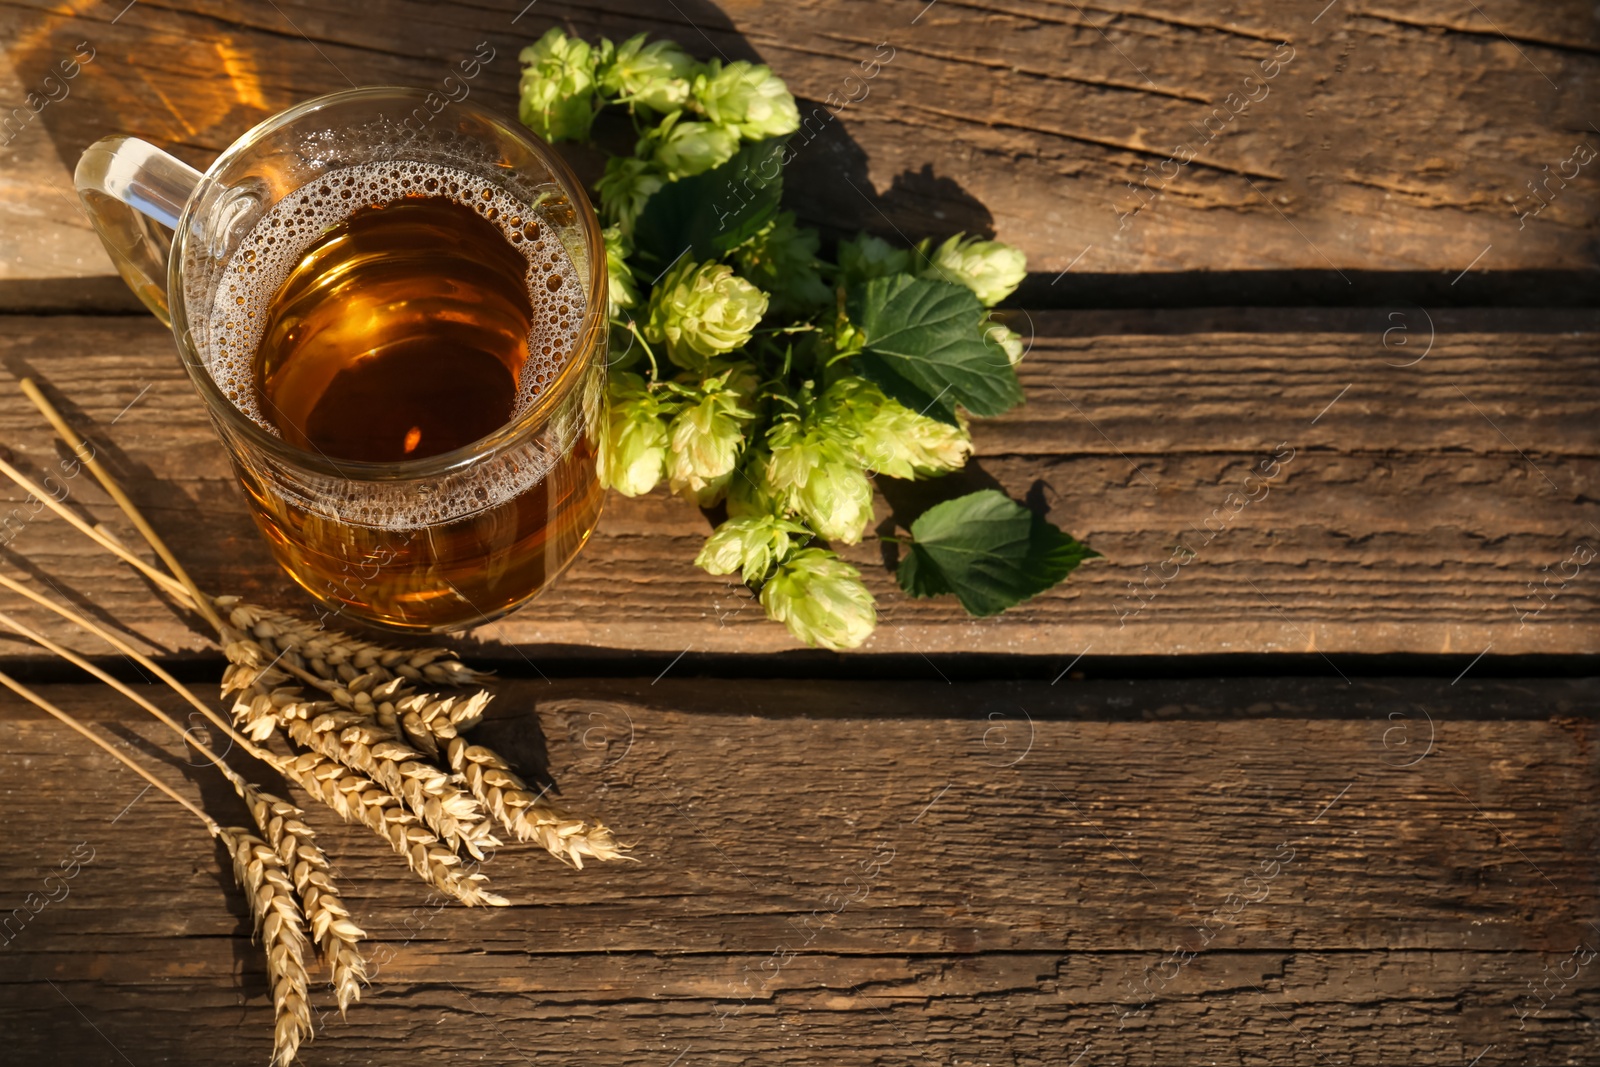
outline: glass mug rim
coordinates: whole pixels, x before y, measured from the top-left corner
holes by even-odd
[[[456,472],[516,445],[543,427],[552,411],[584,380],[584,370],[610,320],[604,242],[598,219],[581,181],[554,149],[516,124],[508,124],[492,113],[463,102],[451,103],[517,139],[544,164],[573,205],[582,231],[589,262],[585,288],[586,306],[571,354],[552,383],[543,389],[526,412],[481,438],[452,450],[420,459],[389,462],[332,459],[319,452],[298,447],[261,427],[222,392],[193,342],[182,282],[183,264],[191,235],[197,237],[192,219],[208,186],[221,184],[218,176],[224,169],[252,151],[268,135],[318,111],[355,100],[387,96],[423,101],[433,91],[401,86],[363,86],[314,97],[263,120],[239,136],[204,171],[200,182],[183,207],[174,234],[167,279],[172,329],[185,369],[212,415],[256,447],[290,465],[346,481],[394,481],[433,478]]]

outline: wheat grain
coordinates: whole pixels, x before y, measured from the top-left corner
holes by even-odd
[[[293,894],[290,878],[279,855],[261,839],[239,827],[224,827],[216,832],[232,856],[235,879],[248,896],[256,932],[265,950],[275,1009],[274,1066],[285,1067],[294,1061],[301,1042],[313,1036],[304,965],[305,937],[303,916]]]
[[[488,889],[488,878],[475,869],[465,870],[460,859],[381,786],[320,753],[304,753],[286,762],[283,774],[346,819],[363,824],[383,838],[425,882],[465,904],[503,906],[509,901]]]
[[[335,884],[329,860],[315,840],[315,834],[304,821],[304,812],[294,805],[254,786],[242,784],[240,791],[266,841],[275,849],[299,894],[312,936],[329,967],[331,982],[343,1015],[349,1004],[359,999],[361,985],[368,980],[365,962],[356,946],[367,935],[352,919]]]
[[[602,860],[631,859],[607,827],[584,818],[529,790],[526,783],[512,771],[508,763],[491,749],[456,738],[450,742],[448,751],[450,764],[465,780],[471,793],[519,840],[536,842],[557,858],[571,866],[581,869],[585,857]]]
[[[470,729],[481,722],[483,711],[494,695],[488,690],[481,689],[473,693],[441,695],[424,692],[414,693],[396,701],[386,701],[378,705],[374,718],[380,725],[404,734],[416,748],[437,761],[445,757],[439,746],[459,736],[461,731]]]

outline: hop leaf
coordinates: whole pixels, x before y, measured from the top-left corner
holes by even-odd
[[[961,233],[948,239],[932,252],[928,261],[923,264],[919,273],[923,276],[962,285],[971,290],[983,305],[992,307],[1011,294],[1026,276],[1026,257],[1019,249],[1000,242],[977,239],[964,239]]]
[[[652,293],[645,330],[649,341],[666,343],[670,360],[686,370],[704,374],[711,358],[742,348],[767,311],[767,296],[754,285],[736,276],[730,267],[715,262],[695,263],[685,258],[659,282]]]
[[[606,252],[610,303],[613,310],[631,308],[637,304],[638,298],[635,278],[626,258],[633,252],[632,243],[620,226],[613,225],[602,230]]]
[[[836,250],[842,280],[847,286],[859,284],[869,280],[912,271],[914,254],[911,250],[898,248],[875,236],[863,233],[853,240],[841,241]]]
[[[793,212],[782,212],[735,252],[735,258],[742,273],[761,288],[771,294],[771,311],[784,317],[806,317],[828,303],[832,292],[821,278],[817,254],[821,239],[815,229],[797,227]]]
[[[975,295],[965,287],[940,280],[901,274],[872,280],[846,293],[850,319],[865,335],[864,345],[853,364],[887,394],[910,408],[956,426],[955,406],[959,404],[981,416],[999,415],[1024,399],[1014,368],[985,341],[982,330],[983,307]]]
[[[831,386],[820,401],[825,413],[852,433],[855,454],[864,467],[895,478],[908,479],[929,477],[962,468],[972,452],[972,443],[964,424],[952,425],[919,414],[883,394],[877,386],[859,377],[846,377]]]
[[[911,522],[912,545],[896,570],[898,582],[909,595],[923,597],[953,593],[971,616],[984,617],[999,613],[1056,585],[1086,560],[1100,557],[1098,553],[998,491],[989,489],[939,503]]]
[[[598,80],[603,91],[623,103],[646,108],[662,114],[681,109],[689,102],[691,95],[690,76],[695,66],[694,60],[675,43],[664,39],[645,44],[647,35],[641,33],[620,44],[599,69]]]
[[[587,139],[595,114],[595,63],[592,49],[587,42],[567,37],[559,28],[552,28],[537,42],[524,48],[519,57],[523,67],[520,82],[519,118],[526,127],[548,142]]]
[[[652,131],[640,142],[639,153],[649,154],[665,177],[674,180],[700,174],[718,167],[732,159],[739,147],[737,131],[711,123],[691,120],[679,121],[679,113],[674,112],[663,124]]]
[[[870,593],[861,582],[859,572],[830,552],[820,548],[806,548],[796,552],[782,563],[761,590],[760,600],[770,618],[785,623],[795,637],[809,646],[826,648],[834,651],[856,648],[870,636],[876,624],[875,604]]]
[[[673,418],[669,431],[669,448],[665,463],[671,490],[705,508],[722,500],[744,444],[744,429],[755,414],[741,406],[743,397],[738,389],[729,387],[729,380],[740,370],[730,369],[705,381],[697,399],[691,401]]]
[[[615,156],[608,160],[603,175],[596,184],[596,192],[600,199],[602,216],[631,235],[636,220],[653,194],[663,187],[666,181],[651,162],[633,157]]]
[[[668,427],[665,418],[670,416],[674,404],[649,389],[643,377],[633,373],[612,371],[608,385],[608,410],[601,427],[597,459],[599,478],[602,486],[615,489],[627,496],[638,496],[650,492],[661,479],[668,443]]]
[[[789,507],[800,514],[811,528],[826,539],[847,544],[857,544],[873,516],[871,483],[854,453],[849,436],[833,426],[790,419],[775,424],[768,432],[767,441],[771,454],[766,466],[766,482],[774,489],[786,495]]]
[[[782,142],[770,141],[745,145],[726,164],[695,176],[668,183],[649,202],[639,215],[634,235],[642,260],[664,270],[685,252],[696,260],[719,258],[751,238],[776,216],[782,189]]]
[[[693,78],[693,95],[712,124],[728,128],[744,139],[752,141],[787,135],[797,130],[800,123],[796,103],[783,82],[768,67],[741,60],[722,66],[720,60],[713,59],[702,73]]]
[[[797,539],[808,539],[811,532],[799,524],[770,514],[731,518],[717,527],[696,558],[695,564],[716,576],[739,571],[747,586],[763,583],[775,564],[788,556]]]

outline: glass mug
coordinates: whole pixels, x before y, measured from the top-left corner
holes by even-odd
[[[596,446],[603,401],[608,319],[606,261],[599,223],[578,179],[552,150],[519,127],[457,102],[436,113],[423,90],[380,87],[345,91],[310,100],[261,123],[234,143],[202,174],[141,140],[113,136],[89,146],[76,168],[75,187],[122,277],[155,315],[172,328],[182,359],[227,450],[257,524],[279,564],[299,585],[332,610],[383,627],[424,633],[466,628],[508,613],[538,594],[570,563],[595,528],[603,495],[596,476]],[[349,202],[445,193],[454,174],[463,187],[452,194],[466,216],[494,220],[529,260],[529,293],[542,268],[565,277],[560,313],[538,302],[529,343],[557,336],[513,369],[520,406],[505,423],[468,443],[425,458],[376,461],[344,458],[291,441],[261,417],[263,380],[246,345],[258,314],[272,314],[270,274],[283,272]],[[363,308],[375,333],[409,312],[407,301],[372,298]],[[471,303],[446,307],[462,329],[477,329]],[[347,322],[326,336],[359,346],[365,334]],[[252,311],[235,292],[248,279],[258,282]],[[428,299],[457,300],[460,290],[442,282]],[[406,249],[396,247],[391,268],[403,272]],[[351,299],[366,300],[357,281]]]

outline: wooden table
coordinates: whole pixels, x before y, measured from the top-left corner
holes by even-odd
[[[705,520],[662,495],[610,501],[597,539],[549,597],[463,643],[510,678],[489,729],[512,744],[544,743],[562,788],[638,843],[638,864],[570,872],[520,846],[495,859],[511,909],[437,908],[376,840],[317,811],[379,973],[347,1020],[329,1012],[306,1064],[441,1062],[641,1064],[1580,1063],[1600,1058],[1600,740],[1596,727],[1600,579],[1582,559],[1600,549],[1600,317],[1595,310],[1600,174],[1544,183],[1595,130],[1600,38],[1590,3],[1110,0],[506,3],[224,4],[215,0],[0,1],[0,97],[8,111],[83,41],[95,51],[69,89],[0,148],[0,363],[48,383],[208,588],[298,606],[267,558],[165,331],[132,303],[70,197],[70,162],[100,134],[132,132],[200,164],[268,113],[347,83],[434,84],[483,40],[497,52],[472,91],[509,111],[519,48],[556,22],[583,34],[666,33],[700,54],[760,58],[790,82],[806,111],[857,98],[812,122],[790,177],[791,204],[808,222],[913,238],[967,228],[1022,246],[1033,270],[1010,317],[1030,341],[1024,408],[979,426],[971,479],[1028,500],[1106,555],[1059,589],[991,621],[899,596],[877,541],[851,550],[882,605],[882,628],[857,655],[802,651],[737,588],[689,565]],[[189,817],[27,704],[0,699],[0,792],[10,844],[0,865],[0,917],[18,907],[80,842],[93,852],[67,894],[0,943],[0,1063],[215,1064],[266,1060],[272,1010],[240,897]],[[144,582],[46,516],[0,547],[7,567],[128,628],[209,699],[220,656]],[[10,643],[3,663],[221,809],[228,797],[136,710]],[[17,389],[0,385],[0,440],[31,470],[53,463],[56,446]],[[1153,578],[1179,536],[1222,513],[1227,526],[1176,579]],[[1227,511],[1250,466],[1285,447],[1294,455],[1264,501]],[[85,477],[70,486],[74,505],[132,539],[114,507]],[[102,658],[90,637],[6,601],[0,608]],[[874,79],[846,83],[862,58],[893,54]]]

